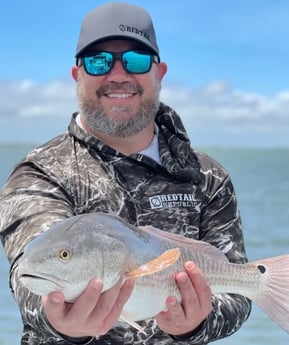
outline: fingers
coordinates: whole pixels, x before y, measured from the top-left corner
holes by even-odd
[[[65,303],[63,294],[59,292],[53,292],[47,297],[42,297],[42,301],[47,318],[50,324],[59,332],[68,336],[75,337],[94,335],[94,328],[89,321],[91,314],[96,307],[100,297],[103,286],[102,282],[97,279],[92,279],[84,291],[77,299],[74,303]]]
[[[115,310],[119,316],[125,304],[129,298],[133,290],[135,281],[134,279],[128,279],[123,285],[120,290],[120,292],[118,296],[118,298],[114,305]]]
[[[87,320],[93,312],[98,302],[103,288],[103,284],[101,280],[97,279],[91,279],[89,282],[87,287],[81,295],[77,299],[69,311],[68,315],[72,320],[76,320],[80,318],[84,320]]]
[[[66,310],[63,294],[59,292],[54,292],[47,296],[43,296],[42,299],[42,303],[46,312],[46,313],[48,320],[52,319],[53,320],[61,320],[65,314]]]
[[[91,315],[93,317],[100,313],[101,312],[103,318],[106,318],[107,315],[109,315],[118,297],[122,282],[121,278],[114,286],[108,290],[102,293],[100,298],[99,299],[96,307]]]
[[[167,310],[169,314],[172,318],[174,323],[174,327],[177,329],[181,328],[183,326],[184,320],[186,317],[182,304],[178,302],[177,298],[173,296],[170,296],[167,300]]]
[[[134,279],[129,279],[124,283],[120,289],[118,294],[117,299],[115,299],[109,314],[107,316],[104,320],[103,325],[102,334],[106,333],[112,326],[114,322],[118,319],[119,319],[120,315],[125,304],[129,298],[133,290],[134,284]],[[105,297],[109,298],[109,295],[105,296]]]
[[[180,287],[183,298],[184,299],[185,307],[192,304],[199,304],[200,309],[203,310],[203,314],[209,314],[212,308],[211,299],[212,292],[210,287],[203,273],[193,262],[189,261],[185,265],[187,275],[189,279],[189,283],[191,283],[194,289],[194,293],[190,295],[187,290],[186,281],[184,284],[180,284]]]
[[[109,290],[102,292],[103,288],[103,284],[101,280],[97,279],[92,279],[82,294],[76,299],[75,303],[65,303],[64,298],[62,293],[58,292],[51,293],[48,297],[42,297],[42,301],[47,318],[51,325],[59,332],[68,336],[74,337],[89,336],[99,336],[108,332],[113,326],[119,317],[124,305],[132,293],[134,283],[133,279],[127,280],[123,285],[123,280],[121,277],[118,282]]]
[[[176,280],[181,296],[182,303],[179,303],[176,297],[171,296],[166,300],[167,311],[159,313],[156,317],[156,319],[160,328],[165,332],[172,334],[179,335],[190,333],[206,318],[212,309],[211,300],[211,291],[209,286],[205,277],[198,267],[192,262],[187,262],[185,265],[186,272],[179,272],[176,276]]]

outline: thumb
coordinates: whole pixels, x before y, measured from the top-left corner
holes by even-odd
[[[47,296],[43,296],[42,299],[42,304],[47,317],[49,322],[53,325],[55,321],[60,320],[62,320],[65,314],[66,308],[66,307],[63,294],[60,292],[52,292]]]

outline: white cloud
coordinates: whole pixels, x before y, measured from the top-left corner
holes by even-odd
[[[289,90],[284,90],[270,97],[256,93],[234,88],[229,82],[220,80],[197,88],[188,88],[172,85],[164,85],[161,94],[161,100],[173,107],[181,116],[194,142],[201,145],[210,144],[240,144],[244,143],[261,144],[269,141],[272,145],[289,145]],[[28,128],[30,127],[34,134],[38,131],[44,131],[48,138],[55,134],[42,124],[53,125],[53,129],[67,127],[71,113],[77,109],[75,86],[74,82],[58,80],[45,84],[39,84],[29,80],[24,80],[19,82],[0,82],[0,90],[1,94],[0,103],[0,140],[14,137],[12,129],[23,124]],[[20,137],[19,133],[16,138],[21,138],[26,141],[31,138],[29,131],[23,130]]]
[[[0,112],[1,116],[12,118],[42,118],[47,116],[52,117],[61,117],[75,110],[76,105],[75,94],[75,84],[64,81],[56,81],[46,84],[38,84],[31,80],[24,80],[19,82],[1,82],[0,85],[1,98],[0,103]]]
[[[202,119],[213,119],[217,122],[221,121],[234,125],[236,120],[245,120],[251,122],[260,121],[266,119],[272,115],[272,120],[278,118],[282,121],[289,121],[289,91],[283,91],[270,98],[256,93],[248,92],[235,89],[225,81],[216,81],[197,89],[165,88],[163,91],[164,100],[172,103],[183,112],[182,116],[194,118],[202,121]]]
[[[289,145],[289,91],[285,90],[271,97],[266,96],[256,93],[235,89],[227,81],[216,81],[207,85],[195,89],[175,88],[168,87],[163,89],[163,99],[178,111],[189,130],[193,135],[195,140],[202,143],[202,136],[208,143],[237,144],[245,144],[272,145]]]

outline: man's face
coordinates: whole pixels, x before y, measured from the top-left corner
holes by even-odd
[[[159,105],[159,96],[161,81],[166,71],[166,66],[163,62],[158,64],[153,63],[149,72],[142,74],[132,74],[127,72],[123,67],[120,61],[117,60],[111,70],[107,74],[99,76],[91,76],[86,73],[83,66],[78,68],[77,77],[78,84],[77,89],[79,103],[82,120],[88,127],[91,132],[96,135],[99,131],[116,137],[127,137],[136,134],[146,127],[153,121]],[[93,47],[93,51],[121,52],[139,48],[134,42],[123,40],[112,40],[97,44]]]

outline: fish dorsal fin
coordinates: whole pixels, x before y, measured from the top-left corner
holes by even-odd
[[[166,251],[162,254],[156,258],[144,264],[139,267],[128,273],[127,277],[130,278],[136,278],[152,274],[160,271],[170,266],[176,262],[179,258],[180,256],[180,252],[179,248],[174,248]]]
[[[164,239],[164,240],[168,240],[179,243],[183,246],[192,246],[192,243],[196,242],[200,242],[189,238],[187,238],[181,235],[168,232],[164,231],[152,226],[140,226],[139,229],[154,236]]]
[[[204,253],[202,254],[216,259],[224,261],[228,261],[228,260],[224,253],[220,250],[211,244],[210,243],[185,237],[181,235],[168,232],[159,229],[152,226],[140,226],[139,228],[143,231],[159,238],[170,241],[174,247],[185,247],[189,248],[194,251],[198,251]]]

